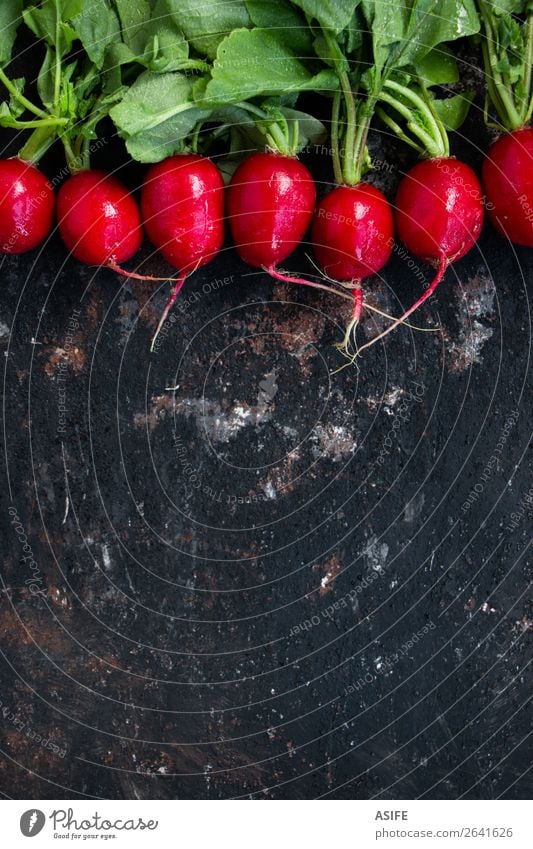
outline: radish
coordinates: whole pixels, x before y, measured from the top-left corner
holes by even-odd
[[[516,4],[514,10],[503,4],[491,3],[486,0],[476,0],[483,31],[482,46],[488,99],[494,108],[501,123],[496,127],[507,132],[489,147],[483,166],[482,179],[488,202],[487,207],[490,219],[498,232],[519,245],[533,246],[533,129],[527,126],[533,113],[533,96],[531,91],[533,44],[533,4]],[[523,12],[524,18],[517,17]]]
[[[231,231],[239,257],[253,267],[262,268],[277,279],[289,279],[277,271],[276,266],[290,255],[301,241],[311,221],[316,201],[315,183],[308,169],[297,158],[273,153],[254,153],[238,167],[231,180],[228,192],[228,214]]]
[[[435,292],[449,265],[463,257],[477,241],[483,225],[484,215],[484,203],[482,189],[475,173],[468,165],[451,156],[447,130],[436,108],[434,99],[421,80],[414,80],[415,86],[389,78],[384,83],[378,99],[388,108],[378,107],[377,111],[383,122],[412,147],[424,158],[402,178],[397,192],[395,204],[395,218],[397,235],[413,255],[437,267],[436,275],[426,290],[402,316],[396,319],[383,332],[359,349],[359,353],[374,344],[399,326]],[[402,130],[390,113],[392,109],[406,121],[406,130]]]
[[[533,128],[523,128],[502,136],[490,147],[483,164],[482,178],[488,202],[487,206],[490,219],[497,230],[516,244],[533,247]]]
[[[147,173],[141,190],[141,210],[148,237],[169,263],[179,270],[179,276],[153,338],[151,350],[171,308],[187,277],[198,268],[211,261],[222,247],[224,236],[224,183],[219,170],[208,158],[193,153],[175,155],[151,167]]]
[[[469,166],[451,157],[441,157],[423,161],[414,166],[402,180],[398,189],[395,206],[397,234],[411,253],[421,260],[434,264],[437,268],[436,276],[420,298],[399,318],[377,337],[361,347],[360,351],[370,346],[400,325],[433,294],[441,281],[449,264],[463,257],[476,242],[482,228],[484,216],[484,207],[481,187],[475,174]]]
[[[52,229],[54,210],[54,194],[51,186],[46,177],[34,165],[17,158],[0,160],[0,252],[6,254],[18,254],[34,249],[46,239]]]
[[[59,231],[65,245],[76,259],[90,265],[107,265],[120,273],[130,275],[116,265],[131,258],[140,248],[142,240],[142,228],[138,206],[130,193],[116,178],[97,170],[87,170],[74,174],[63,183],[58,193],[57,212]]]
[[[327,30],[323,28],[323,36],[337,71],[340,87],[333,97],[331,131],[334,175],[337,185],[319,204],[314,215],[311,238],[315,255],[328,280],[351,290],[353,301],[353,310],[342,343],[337,346],[352,363],[357,355],[356,330],[364,308],[362,280],[380,271],[389,260],[394,242],[394,227],[392,211],[384,193],[361,179],[368,166],[366,141],[377,98],[357,104],[349,74],[349,65],[337,42]]]
[[[389,260],[394,240],[393,215],[389,204],[383,193],[369,183],[360,182],[350,186],[339,186],[325,196],[318,206],[312,228],[312,239],[315,255],[328,278],[337,281],[349,281],[354,300],[352,320],[348,325],[341,349],[348,353],[350,339],[362,315],[363,306],[362,279],[378,272]]]
[[[231,231],[239,257],[253,267],[261,268],[276,280],[303,285],[323,290],[341,297],[349,297],[329,286],[285,273],[278,268],[278,264],[288,257],[300,243],[311,222],[316,201],[316,192],[314,180],[308,169],[294,156],[273,152],[253,154],[238,167],[231,180],[228,191],[228,215]]]

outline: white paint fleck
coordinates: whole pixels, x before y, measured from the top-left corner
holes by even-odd
[[[322,457],[326,457],[330,459],[334,462],[340,462],[349,456],[355,451],[356,447],[355,437],[347,428],[337,425],[328,424],[326,425],[317,425],[314,429],[311,435],[311,441],[315,443],[312,450],[315,458]]]
[[[456,339],[449,341],[448,347],[448,355],[452,362],[451,370],[457,373],[465,370],[474,364],[482,362],[481,352],[485,344],[493,335],[493,329],[485,323],[495,318],[494,305],[496,291],[493,279],[488,269],[484,266],[480,266],[474,276],[468,279],[464,285],[459,285],[454,288],[459,310],[457,316],[459,327],[459,332]]]
[[[264,487],[264,491],[267,498],[274,501],[277,497],[277,493],[271,481],[269,480]]]
[[[412,523],[420,513],[423,508],[425,501],[425,495],[421,492],[415,495],[405,506],[404,511],[404,521],[408,523]]]
[[[374,535],[371,539],[365,551],[369,564],[374,571],[378,572],[382,572],[386,563],[389,551],[389,546],[385,543],[379,544],[377,537]]]

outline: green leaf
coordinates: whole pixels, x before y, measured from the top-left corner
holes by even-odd
[[[312,50],[312,34],[304,17],[288,0],[244,0],[250,17],[254,25],[258,27],[272,29],[286,43],[290,45],[295,54],[301,56],[309,56]]]
[[[74,62],[68,65],[63,67],[63,72],[61,78],[60,96],[58,105],[60,114],[65,117],[69,117],[75,122],[78,116],[78,100],[76,87],[72,81],[74,75],[78,64]],[[88,100],[84,100],[84,109],[80,109],[80,117],[84,117],[87,108],[91,105]],[[83,96],[83,85],[79,90],[80,96]]]
[[[134,54],[143,54],[147,39],[146,34],[146,29],[151,23],[151,8],[148,0],[115,0],[115,4],[118,14],[124,43],[130,47]]]
[[[11,115],[14,119],[21,117],[26,110],[24,106],[20,103],[18,99],[10,95],[8,108]],[[11,80],[11,83],[20,94],[24,94],[25,82],[25,78],[17,78]]]
[[[392,44],[399,43],[404,39],[407,28],[404,7],[396,6],[385,0],[362,0],[361,8],[372,36],[373,56],[378,76],[389,55]],[[366,75],[370,77],[372,73],[370,68]]]
[[[37,88],[39,96],[43,104],[47,109],[52,110],[54,103],[54,87],[55,65],[55,50],[47,45],[44,60],[39,73],[37,83]]]
[[[0,126],[6,128],[13,127],[16,116],[12,115],[9,105],[6,101],[0,102]]]
[[[0,5],[0,65],[4,66],[10,61],[17,30],[22,20],[21,14],[23,5],[23,0],[1,0]]]
[[[293,0],[293,3],[304,11],[308,18],[317,21],[323,28],[329,29],[336,33],[341,32],[350,22],[354,13],[354,9],[358,4],[358,0]]]
[[[153,12],[151,24],[148,31],[148,39],[146,49],[146,64],[152,70],[160,72],[168,72],[179,69],[189,55],[189,45],[182,31],[176,23],[170,13],[170,8],[168,0],[157,0]]]
[[[445,99],[437,99],[433,101],[433,106],[446,129],[454,131],[459,129],[465,121],[475,95],[475,91],[470,91]]]
[[[496,0],[496,2],[490,2],[490,11],[495,15],[501,16],[502,15],[511,15],[509,14],[519,15],[524,13],[527,5],[527,0]]]
[[[219,103],[236,102],[262,95],[266,96],[305,90],[335,90],[338,86],[338,77],[334,71],[324,70],[315,75],[269,30],[257,28],[253,30],[240,29],[233,32],[220,44],[211,74],[211,79],[206,88],[205,99],[209,106]]]
[[[110,114],[132,157],[143,163],[156,162],[183,149],[184,143],[199,120],[206,120],[209,114],[197,107],[191,99],[191,83],[185,75],[179,73],[157,74],[145,71],[126,92],[120,103],[111,109]]]
[[[362,6],[373,40],[374,59],[379,71],[388,61],[394,68],[418,63],[428,52],[442,43],[478,33],[480,24],[473,0],[406,0],[400,4],[386,0],[362,0]]]
[[[23,11],[23,17],[26,24],[34,34],[48,45],[58,50],[61,56],[68,53],[77,37],[77,32],[71,24],[74,17],[81,13],[85,0],[61,0],[57,4],[55,0],[45,0],[40,6],[31,6]],[[94,0],[87,0],[87,2],[94,2]],[[59,18],[56,14],[59,9]]]
[[[108,45],[106,52],[104,69],[110,79],[114,79],[119,86],[122,76],[120,66],[137,62],[150,70],[160,73],[166,73],[177,70],[183,70],[188,66],[189,46],[183,34],[168,13],[168,0],[156,0],[149,20],[137,32],[129,45],[121,41]],[[121,18],[123,29],[126,18]]]
[[[460,78],[458,66],[454,56],[450,49],[445,44],[431,50],[417,62],[415,70],[417,74],[426,86],[441,85],[445,85],[458,82]]]
[[[108,46],[121,40],[121,32],[119,18],[108,0],[85,0],[82,11],[72,19],[84,48],[92,62],[99,68],[103,67],[106,50]]]
[[[168,8],[173,20],[182,31],[189,42],[199,53],[212,59],[216,56],[218,46],[227,35],[234,30],[241,27],[248,27],[251,23],[244,0],[167,0]]]

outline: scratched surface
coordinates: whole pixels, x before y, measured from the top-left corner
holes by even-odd
[[[359,367],[332,374],[340,361],[333,347],[347,314],[342,300],[278,284],[242,265],[229,245],[212,265],[195,273],[154,356],[147,349],[169,288],[130,282],[68,260],[55,235],[40,253],[3,260],[0,332],[4,371],[5,482],[2,527],[0,790],[14,798],[454,798],[531,797],[530,752],[527,745],[531,609],[527,547],[531,524],[531,451],[530,304],[533,254],[504,244],[487,225],[477,248],[448,273],[437,297],[416,319],[431,334],[405,329],[367,352]],[[422,287],[408,256],[397,252],[382,279],[369,282],[368,303],[397,314]],[[392,192],[404,164],[383,141],[375,181]],[[369,311],[361,329],[361,340],[376,333],[383,319]],[[311,273],[304,246],[286,266]],[[169,271],[145,249],[147,272]],[[121,175],[134,187],[139,173],[130,167]],[[465,145],[464,157],[477,166],[477,150]],[[316,172],[325,167],[319,154],[308,161]],[[101,163],[117,161],[104,149]]]

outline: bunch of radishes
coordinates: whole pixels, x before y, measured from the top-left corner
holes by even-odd
[[[314,178],[296,155],[301,114],[265,101],[233,99],[239,112],[252,122],[267,148],[246,157],[233,173],[225,198],[224,180],[216,164],[180,139],[181,152],[150,166],[142,185],[139,206],[133,195],[115,177],[90,168],[87,156],[64,182],[56,195],[34,163],[47,148],[53,130],[66,144],[68,119],[58,110],[33,107],[35,144],[26,157],[0,161],[0,251],[18,254],[39,246],[52,230],[55,209],[60,236],[75,258],[90,265],[110,267],[118,273],[152,279],[121,268],[140,249],[144,228],[151,243],[179,273],[156,335],[188,275],[214,258],[223,245],[225,210],[237,252],[251,266],[261,268],[275,278],[325,289],[353,301],[353,312],[341,348],[350,359],[404,322],[435,290],[449,264],[461,259],[474,245],[482,229],[486,200],[474,170],[450,155],[447,130],[455,126],[449,118],[451,99],[436,97],[427,58],[439,43],[465,33],[450,22],[451,30],[435,35],[433,3],[421,3],[401,36],[392,40],[379,16],[380,4],[367,3],[364,10],[371,46],[360,40],[350,47],[345,27],[339,31],[309,14],[305,24],[321,41],[319,57],[326,67],[311,79],[336,81],[332,88],[331,136],[336,186],[318,202]],[[523,34],[525,56],[522,72],[506,79],[503,58],[511,48],[498,34],[502,23],[492,5],[478,0],[476,18],[482,26],[488,93],[506,131],[490,148],[483,167],[483,183],[491,219],[499,231],[514,242],[533,247],[533,129],[527,127],[533,104],[530,91],[533,41],[533,10],[517,21],[518,32]],[[435,279],[407,311],[360,349],[353,336],[365,305],[361,281],[383,269],[391,254],[395,233],[413,255],[437,268]],[[366,140],[373,120],[380,120],[424,158],[400,181],[393,209],[384,194],[362,177],[370,169]],[[202,102],[187,101],[185,112],[195,110],[194,132],[184,133],[197,144],[200,127],[207,121],[226,129],[229,103],[214,104],[209,101],[210,85],[219,84],[222,41],[201,92]],[[316,258],[323,271],[322,280],[290,276],[278,268],[309,231]],[[98,91],[94,98],[92,130],[101,113],[105,96]],[[122,132],[121,112],[109,110]],[[458,96],[455,111],[461,111],[467,98]],[[372,64],[365,60],[364,50],[371,50]],[[456,2],[458,18],[465,3]],[[11,116],[9,126],[23,123]],[[75,125],[79,136],[80,117],[76,115]],[[441,72],[438,83],[447,83]]]

